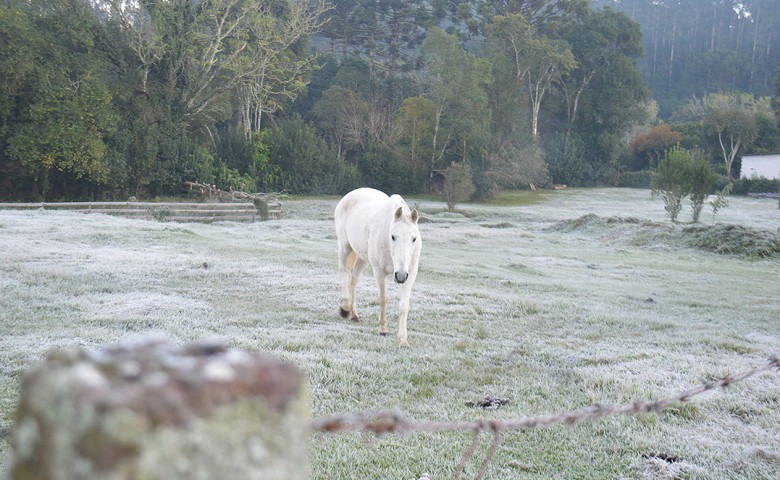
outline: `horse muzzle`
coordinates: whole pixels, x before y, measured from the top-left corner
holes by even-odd
[[[394,279],[396,283],[403,284],[408,278],[408,273],[404,271],[396,271],[394,274]]]

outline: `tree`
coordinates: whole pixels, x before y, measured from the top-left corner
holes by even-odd
[[[468,161],[469,148],[484,142],[489,132],[490,116],[487,95],[483,87],[490,82],[489,70],[485,61],[467,52],[458,45],[456,38],[437,28],[429,30],[422,52],[427,62],[427,74],[425,78],[428,95],[436,106],[431,146],[430,175],[450,150],[460,151],[460,161]]]
[[[98,184],[108,182],[110,169],[107,139],[116,129],[117,120],[110,93],[101,75],[106,66],[95,45],[101,28],[89,5],[81,0],[66,0],[49,5],[45,2],[32,1],[29,12],[38,39],[22,50],[31,53],[31,64],[21,64],[30,71],[25,88],[18,91],[16,110],[13,125],[9,125],[6,154],[29,175],[35,179],[34,196],[47,197],[53,174],[70,181],[81,180]]]
[[[529,145],[524,148],[519,148],[516,143],[511,140],[504,140],[497,138],[487,158],[487,167],[481,176],[476,179],[477,186],[480,194],[490,196],[497,191],[505,189],[516,189],[525,186],[535,187],[549,182],[548,166],[545,162],[545,156],[539,147],[535,145]]]
[[[587,184],[594,180],[594,172],[585,154],[585,144],[575,132],[557,132],[547,146],[547,162],[553,182],[575,186]]]
[[[657,166],[665,152],[671,147],[680,143],[682,137],[680,133],[672,130],[668,125],[664,124],[652,128],[646,132],[637,135],[629,142],[629,148],[634,156],[643,158],[646,165]]]
[[[503,70],[510,70],[516,84],[523,84],[530,101],[531,133],[534,139],[537,140],[541,103],[553,84],[558,82],[570,70],[575,67],[576,62],[568,45],[564,41],[550,39],[537,33],[519,13],[494,18],[488,30],[489,43],[494,56],[499,56],[498,62],[509,66]]]
[[[716,198],[712,201],[711,205],[712,209],[712,222],[714,225],[716,214],[721,210],[729,205],[727,196],[731,194],[733,187],[733,182],[729,182],[724,188],[717,192]]]
[[[682,201],[686,196],[690,196],[693,223],[698,222],[704,202],[711,192],[718,178],[701,149],[686,150],[677,146],[669,150],[661,161],[656,174],[652,181],[653,190],[660,192],[663,198],[666,210],[672,222],[675,222],[682,206]]]
[[[447,170],[444,188],[444,193],[447,203],[449,212],[454,212],[456,205],[461,202],[469,200],[476,190],[472,180],[472,173],[468,164],[455,162]]]
[[[740,148],[750,143],[756,138],[757,130],[755,116],[743,108],[737,107],[733,107],[722,110],[713,107],[706,112],[704,122],[708,129],[717,135],[726,169],[728,180],[732,180],[732,168],[733,162]]]
[[[332,85],[322,96],[312,109],[313,116],[318,127],[330,137],[331,144],[335,146],[338,158],[344,160],[346,149],[352,146],[362,146],[366,140],[366,125],[367,106],[357,93],[347,88]]]
[[[690,152],[690,162],[688,166],[687,179],[687,186],[686,190],[689,192],[692,211],[692,221],[695,223],[699,222],[700,215],[705,201],[710,194],[719,177],[713,170],[710,164],[706,159],[702,150],[696,149]]]
[[[675,223],[682,207],[682,201],[689,192],[688,188],[689,184],[687,178],[690,171],[691,156],[688,151],[677,147],[673,147],[666,154],[659,164],[658,170],[652,181],[652,187],[654,192],[659,192],[663,198],[665,209],[671,221]]]
[[[517,15],[525,19],[528,23],[541,31],[553,30],[562,24],[583,16],[588,10],[588,0],[583,0],[467,0],[459,3],[457,7],[456,16],[459,21],[464,22],[470,33],[482,35],[493,17],[500,16]]]
[[[424,38],[427,25],[434,23],[436,19],[444,16],[443,9],[437,7],[436,2],[428,2],[420,0],[337,0],[333,3],[334,11],[323,30],[323,36],[330,41],[329,50],[343,57],[359,56],[367,61],[372,77],[379,78],[383,75],[393,77],[399,72],[409,71],[413,69],[418,49]]]
[[[658,1],[636,0],[590,0],[594,10],[607,7],[622,11],[641,25],[645,55],[638,59],[638,65],[661,107],[662,116],[667,117],[681,103],[693,95],[701,96],[707,93],[721,91],[743,91],[758,95],[767,95],[771,90],[780,41],[777,25],[776,0],[722,0],[712,1],[690,0]]]
[[[429,99],[423,97],[415,96],[404,100],[396,117],[396,121],[401,131],[401,142],[408,147],[407,161],[414,172],[419,173],[425,169],[425,159],[430,158],[431,154],[430,149],[437,108],[435,103]]]
[[[315,67],[315,55],[308,51],[304,42],[312,35],[318,32],[324,22],[324,14],[329,8],[325,1],[320,0],[314,2],[288,1],[283,5],[282,13],[276,13],[280,6],[264,2],[249,15],[247,49],[249,57],[249,62],[243,62],[234,70],[234,74],[240,78],[239,91],[244,132],[248,139],[251,131],[260,131],[263,114],[275,113],[287,102],[294,100],[296,96],[305,90],[311,72]]]
[[[314,58],[301,42],[320,29],[328,7],[324,0],[305,2],[290,0],[271,2],[267,0],[206,0],[198,2],[183,0],[149,0],[138,2],[128,2],[124,0],[95,0],[107,9],[126,37],[126,42],[140,65],[140,93],[148,95],[148,78],[152,67],[166,71],[168,86],[175,90],[173,110],[189,129],[204,129],[213,136],[213,121],[226,117],[225,104],[231,94],[238,94],[246,139],[252,131],[259,131],[263,112],[270,113],[279,109],[283,101],[291,100],[305,88],[308,74],[314,67]]]
[[[0,198],[12,198],[13,193],[27,187],[28,181],[23,181],[26,171],[18,162],[9,158],[5,150],[8,139],[18,121],[17,115],[25,100],[29,95],[28,90],[35,80],[35,52],[40,50],[41,39],[36,32],[24,0],[0,3]]]
[[[272,130],[265,139],[269,148],[268,156],[269,166],[271,171],[279,169],[278,184],[273,186],[276,190],[285,190],[291,193],[306,194],[318,194],[328,190],[325,183],[331,181],[338,172],[340,164],[322,139],[316,136],[315,129],[309,125],[305,124],[299,116],[295,115],[281,122],[278,127]]]
[[[590,177],[586,180],[586,184],[595,184],[610,180],[618,170],[620,156],[626,147],[626,134],[632,130],[635,125],[645,123],[648,115],[649,91],[632,59],[619,55],[610,63],[609,67],[598,71],[580,99],[577,118],[571,129],[583,143],[583,152],[586,161],[590,166]]]
[[[625,14],[614,11],[608,7],[602,10],[585,15],[581,21],[569,22],[564,28],[563,37],[570,45],[577,64],[569,73],[563,76],[560,86],[567,104],[567,117],[570,124],[576,122],[581,96],[590,86],[597,73],[606,69],[619,58],[637,59],[643,52],[641,41],[642,36],[639,24],[629,19]]]

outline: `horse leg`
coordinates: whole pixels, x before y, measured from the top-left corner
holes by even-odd
[[[378,268],[374,269],[374,273],[378,286],[379,295],[378,299],[380,308],[380,335],[386,336],[388,333],[386,311],[387,302],[386,279],[386,275],[384,271]]]
[[[344,245],[340,245],[338,254],[339,258],[339,271],[341,279],[342,290],[342,294],[340,302],[340,315],[345,318],[351,314],[354,310],[354,289],[352,286],[352,273],[357,257],[355,253],[348,244]]]
[[[399,325],[398,336],[401,347],[408,347],[409,345],[407,339],[407,321],[410,308],[410,300],[412,287],[416,276],[416,272],[412,272],[406,282],[400,285],[399,319]]]
[[[359,282],[361,276],[368,263],[361,259],[353,252],[354,259],[352,265],[349,282],[349,296],[351,299],[349,314],[351,320],[357,322],[359,321],[359,317],[356,311],[356,288]]]

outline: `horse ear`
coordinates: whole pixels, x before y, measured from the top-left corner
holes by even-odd
[[[413,222],[416,223],[418,222],[419,216],[418,212],[416,209],[412,209],[411,213],[411,217]]]
[[[402,207],[398,207],[398,208],[396,211],[394,216],[395,220],[400,220],[402,217],[403,210]]]

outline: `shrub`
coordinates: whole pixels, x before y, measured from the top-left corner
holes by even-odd
[[[573,186],[579,186],[587,184],[595,175],[592,167],[586,159],[584,142],[576,135],[568,133],[557,133],[549,143],[547,147],[547,162],[550,175],[554,183],[565,184]]]
[[[660,193],[664,201],[666,210],[672,222],[676,221],[682,206],[682,201],[685,197],[690,195],[691,205],[693,216],[693,222],[698,222],[704,202],[713,189],[719,178],[705,157],[703,151],[699,149],[687,150],[680,147],[672,147],[660,162],[658,170],[652,181],[653,190]]]
[[[405,193],[415,190],[413,171],[404,166],[391,149],[384,145],[376,142],[369,142],[365,150],[358,160],[358,169],[363,179],[365,185],[389,193]]]
[[[214,183],[218,189],[229,191],[234,191],[253,192],[257,191],[257,183],[255,179],[249,175],[243,175],[236,169],[229,168],[225,163],[220,163],[214,174]]]
[[[780,191],[780,180],[774,179],[769,179],[762,177],[757,178],[747,179],[739,179],[734,181],[733,194],[740,195],[745,195],[749,193],[771,193]]]
[[[688,186],[687,177],[691,162],[691,156],[688,151],[678,147],[673,147],[666,154],[659,164],[658,172],[654,177],[652,183],[653,190],[660,193],[664,201],[665,208],[672,222],[676,222],[677,217],[681,209],[683,198],[688,195]]]
[[[278,127],[270,131],[267,138],[267,143],[269,147],[268,158],[271,176],[263,181],[274,180],[273,188],[279,190],[285,190],[291,193],[307,194],[324,193],[321,181],[326,175],[334,173],[337,163],[335,156],[322,139],[317,136],[314,128],[304,122],[300,116],[296,115],[280,122]],[[278,179],[274,177],[277,171]]]
[[[688,166],[687,181],[687,186],[686,190],[689,192],[694,223],[698,222],[704,202],[712,191],[719,177],[713,170],[711,166],[705,157],[703,151],[699,149],[691,150],[691,159]]]
[[[448,168],[444,188],[444,192],[448,207],[449,212],[453,212],[457,204],[464,201],[469,200],[476,190],[472,178],[471,170],[468,164],[464,163],[454,163]]]
[[[652,184],[653,172],[649,170],[644,170],[636,172],[625,172],[618,178],[617,187],[633,188],[651,188]]]

